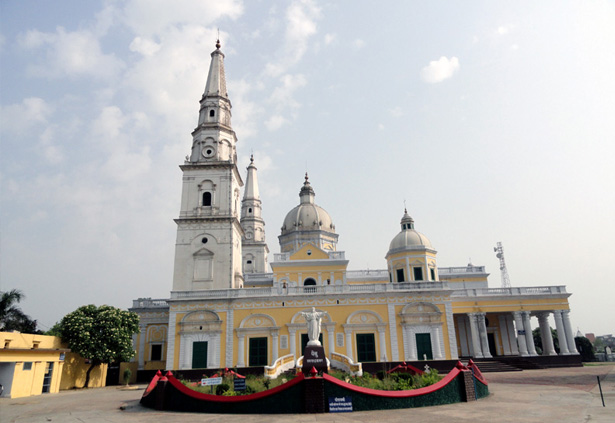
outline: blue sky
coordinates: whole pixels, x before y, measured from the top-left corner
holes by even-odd
[[[390,240],[397,234],[405,202],[418,230],[428,236],[437,250],[439,266],[486,265],[493,288],[500,285],[498,262],[492,248],[503,241],[512,286],[566,285],[571,296],[573,326],[584,332],[613,333],[615,206],[615,50],[615,3],[608,1],[495,2],[303,1],[128,1],[4,1],[0,5],[1,156],[1,290],[20,288],[27,296],[21,307],[45,328],[82,304],[105,303],[125,308],[137,297],[166,298],[171,287],[176,218],[179,210],[181,175],[178,166],[188,152],[218,27],[224,54],[241,170],[246,168],[251,152],[256,157],[269,249],[279,252],[277,237],[285,214],[296,205],[305,170],[309,172],[317,203],[331,214],[351,269],[382,269]]]

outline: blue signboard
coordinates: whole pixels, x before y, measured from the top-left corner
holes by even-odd
[[[244,378],[237,378],[233,380],[234,384],[233,390],[236,391],[245,391],[246,389],[246,379]]]
[[[333,413],[336,412],[353,412],[352,401],[352,397],[347,397],[329,397],[329,412]]]

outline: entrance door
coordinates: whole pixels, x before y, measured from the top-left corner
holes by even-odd
[[[46,371],[44,375],[42,391],[42,393],[49,393],[50,391],[52,377],[53,371],[53,367],[54,363],[49,361],[46,365]]]
[[[493,333],[488,333],[487,335],[490,352],[493,357],[497,356],[497,352],[495,338],[495,334]]]
[[[417,356],[419,360],[427,359],[428,360],[432,360],[433,356],[431,342],[431,335],[428,333],[417,333],[416,336]]]
[[[256,338],[249,338],[249,366],[266,366],[268,363],[268,353],[267,349],[268,339],[267,337],[260,337]]]
[[[208,342],[206,341],[193,342],[192,365],[193,369],[203,368],[207,368],[208,362],[207,358],[208,352]]]
[[[376,355],[375,338],[373,333],[367,334],[356,334],[357,356],[358,362],[372,362],[376,361]]]

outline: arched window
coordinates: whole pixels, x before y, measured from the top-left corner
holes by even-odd
[[[202,204],[204,206],[211,206],[212,204],[212,196],[211,192],[205,192],[203,193]]]
[[[215,116],[215,112],[212,108],[212,110],[210,110],[209,115],[210,117],[214,117]]]
[[[307,278],[304,282],[304,286],[311,286],[316,285],[316,281],[312,278]]]

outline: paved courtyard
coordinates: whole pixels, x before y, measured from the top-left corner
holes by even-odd
[[[418,421],[477,422],[556,422],[560,423],[597,422],[615,422],[615,365],[598,365],[586,367],[485,374],[488,381],[491,394],[488,398],[475,402],[424,408],[348,413],[307,415],[228,415],[161,412],[141,407],[139,401],[145,386],[130,390],[113,387],[97,389],[66,391],[56,394],[14,399],[0,398],[0,423],[51,422],[67,423],[130,422],[139,423],[163,422],[167,423],[206,422],[289,422],[371,422],[378,421],[397,422]],[[602,407],[596,376],[600,377],[607,407]]]

